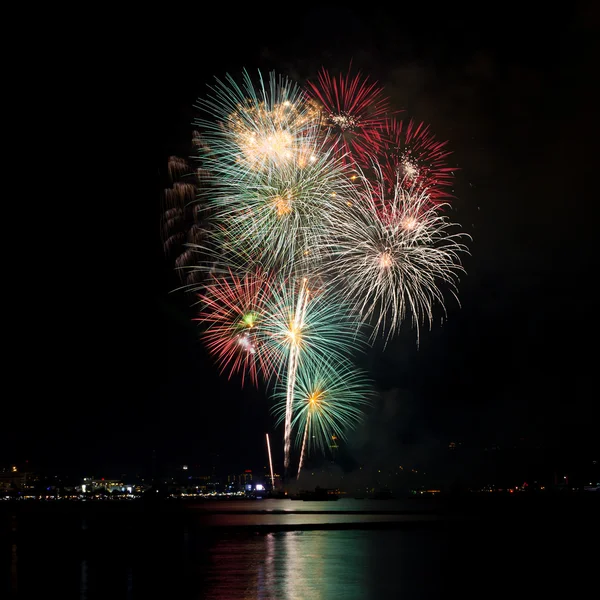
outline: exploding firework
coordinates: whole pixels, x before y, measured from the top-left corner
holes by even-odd
[[[340,158],[335,158],[329,144],[321,136],[318,129],[318,113],[310,106],[303,91],[287,79],[270,74],[268,84],[259,76],[259,85],[255,86],[245,72],[242,86],[238,87],[230,76],[213,89],[213,95],[199,104],[218,121],[204,122],[206,146],[201,156],[201,162],[214,176],[215,184],[210,188],[205,207],[221,238],[221,244],[230,252],[251,256],[266,268],[298,272],[299,267],[316,260],[313,249],[319,247],[315,238],[320,235],[323,213],[328,210],[333,198],[340,198],[353,192],[349,183],[349,174]]]
[[[386,339],[394,335],[409,311],[418,336],[420,325],[427,321],[431,327],[433,317],[433,306],[437,303],[444,307],[444,299],[440,284],[448,284],[454,297],[458,275],[462,270],[459,254],[467,249],[460,241],[466,234],[452,233],[455,226],[433,206],[427,193],[419,189],[405,189],[398,178],[391,195],[386,193],[386,183],[380,169],[376,168],[376,182],[363,181],[361,201],[341,211],[331,214],[329,260],[323,265],[323,276],[329,279],[334,286],[344,291],[344,295],[364,321],[373,325],[372,339],[379,333],[384,334]]]
[[[239,276],[231,272],[214,276],[199,298],[202,308],[197,320],[207,325],[204,337],[209,352],[214,356],[222,372],[227,371],[230,377],[234,374],[240,373],[243,385],[247,375],[256,386],[260,374],[267,379],[272,376],[274,365],[269,345],[265,345],[261,333],[271,279],[268,275],[260,271],[255,271]]]
[[[348,432],[356,428],[362,419],[364,410],[370,403],[373,393],[371,384],[364,374],[348,362],[336,363],[325,361],[307,361],[298,371],[295,382],[291,427],[296,430],[296,445],[301,449],[298,472],[299,475],[305,458],[315,451],[325,453],[331,449],[332,439],[345,440]],[[279,424],[285,421],[287,413],[287,390],[282,386],[275,391],[276,403],[273,410]]]
[[[360,165],[367,164],[370,155],[378,154],[382,143],[382,130],[386,121],[386,116],[390,111],[388,98],[384,95],[382,87],[359,74],[353,75],[349,72],[345,75],[333,76],[323,68],[317,78],[317,82],[308,82],[308,92],[321,114],[321,123],[330,136],[331,140],[347,161],[354,160]]]
[[[391,194],[399,179],[406,188],[416,188],[426,190],[432,202],[439,203],[451,196],[448,189],[452,184],[453,173],[455,169],[447,165],[447,158],[451,153],[446,147],[447,141],[439,142],[430,131],[430,127],[422,123],[416,123],[412,120],[407,122],[391,119],[386,122],[384,133],[385,143],[382,147],[380,162],[381,170],[386,184],[385,189],[387,195]]]
[[[334,203],[347,202],[356,194],[348,176],[349,169],[343,165],[340,159],[333,157],[330,150],[325,150],[313,140],[315,146],[311,148],[309,159],[300,166],[297,162],[287,164],[238,179],[235,185],[228,185],[214,192],[209,204],[212,210],[212,219],[221,233],[221,244],[233,253],[251,256],[266,268],[298,273],[302,269],[306,270],[319,258],[315,251],[321,246],[318,240],[322,235],[324,219]]]
[[[356,320],[345,309],[333,292],[326,290],[310,290],[307,277],[298,281],[286,280],[270,288],[271,293],[261,328],[266,342],[271,348],[278,364],[277,373],[285,373],[286,401],[286,410],[284,434],[284,467],[288,469],[291,443],[291,424],[296,374],[305,362],[325,362],[333,360],[343,360],[351,351],[362,348],[362,340],[358,333]]]
[[[365,326],[372,326],[372,338],[382,333],[386,341],[396,332],[409,313],[418,332],[424,322],[432,323],[434,304],[444,304],[441,284],[447,284],[453,296],[461,268],[460,253],[467,250],[452,225],[440,212],[453,175],[445,160],[449,154],[423,124],[390,120],[389,102],[380,86],[361,74],[332,76],[324,68],[306,92],[289,79],[271,73],[254,81],[245,70],[239,84],[230,76],[216,82],[208,96],[197,103],[206,117],[195,122],[203,131],[197,139],[199,170],[194,171],[180,158],[169,162],[172,185],[165,194],[168,204],[162,220],[165,250],[181,252],[176,261],[188,289],[198,291],[202,308],[197,320],[206,326],[204,338],[221,371],[257,383],[259,378],[276,381],[276,413],[284,428],[284,467],[289,469],[292,432],[300,449],[299,474],[305,457],[317,450],[326,450],[332,439],[342,439],[358,423],[369,398],[368,381],[347,362],[352,353],[363,347]]]
[[[302,162],[310,158],[304,144],[306,137],[318,129],[318,114],[308,102],[304,91],[287,78],[270,73],[267,82],[259,72],[256,86],[248,73],[244,70],[242,85],[238,85],[232,76],[227,75],[224,82],[217,80],[210,96],[198,102],[198,107],[211,116],[212,120],[200,119],[195,122],[203,128],[208,149],[201,157],[206,167],[225,181],[236,181],[248,171],[255,172]]]

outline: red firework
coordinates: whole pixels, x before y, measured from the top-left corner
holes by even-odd
[[[361,166],[369,164],[369,155],[377,154],[382,145],[382,130],[386,122],[386,117],[389,113],[389,99],[383,95],[383,88],[376,82],[370,82],[368,77],[364,77],[359,73],[353,76],[349,72],[345,75],[341,74],[336,78],[323,68],[318,75],[317,83],[307,82],[307,93],[322,113],[326,130],[331,134],[334,145],[345,157],[345,163],[353,160]]]
[[[240,372],[243,387],[247,375],[254,385],[258,385],[258,373],[269,379],[274,369],[274,362],[266,346],[261,342],[260,333],[261,320],[264,315],[270,278],[262,272],[247,273],[240,277],[230,271],[228,275],[214,276],[203,294],[198,294],[203,308],[196,320],[207,324],[204,339],[210,353],[215,357],[221,372],[228,371],[230,376]]]
[[[426,188],[430,199],[436,204],[446,201],[452,197],[447,188],[452,185],[454,167],[448,167],[446,159],[451,153],[446,147],[447,141],[439,142],[430,131],[430,127],[422,122],[417,124],[412,120],[406,122],[390,119],[386,124],[384,132],[385,142],[385,148],[381,155],[380,162],[384,179],[388,187],[387,192],[391,191],[398,180],[403,181],[405,187],[414,187],[422,190]]]

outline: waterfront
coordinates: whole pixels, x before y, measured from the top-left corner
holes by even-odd
[[[514,503],[462,510],[446,502],[375,501],[297,502],[282,500],[201,503],[189,505],[169,504],[152,507],[127,503],[61,505],[55,504],[2,507],[0,536],[0,598],[138,598],[283,599],[437,598],[448,593],[460,593],[462,597],[529,597],[558,590],[590,593],[595,587],[595,552],[597,496],[519,506]]]

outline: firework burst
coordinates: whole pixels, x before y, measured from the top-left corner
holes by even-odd
[[[265,345],[261,334],[262,324],[265,314],[269,288],[272,280],[266,273],[259,270],[239,276],[231,272],[221,275],[215,275],[199,297],[202,308],[197,320],[207,325],[204,335],[204,339],[209,351],[216,359],[221,371],[227,371],[230,377],[238,372],[241,376],[243,386],[247,375],[256,386],[259,373],[268,380],[274,373],[274,364],[269,346]]]
[[[440,284],[447,284],[455,297],[455,286],[461,270],[460,254],[467,249],[460,241],[466,234],[452,233],[454,225],[436,210],[426,192],[415,188],[405,189],[398,178],[391,195],[386,193],[387,184],[379,167],[375,164],[376,182],[362,181],[361,201],[331,215],[329,251],[329,260],[323,265],[323,275],[340,289],[362,319],[373,326],[372,339],[380,332],[388,339],[396,333],[409,311],[418,334],[420,325],[426,322],[431,326],[433,318],[433,306],[438,303],[444,308],[444,299]]]
[[[316,82],[308,82],[307,91],[316,106],[321,113],[321,122],[338,151],[343,155],[345,161],[354,160],[360,165],[367,164],[370,155],[378,154],[383,140],[382,131],[386,121],[386,116],[389,112],[389,99],[384,95],[382,87],[359,74],[351,75],[350,70],[346,75],[332,76],[327,70],[321,69]]]
[[[298,371],[295,383],[291,427],[297,431],[295,439],[296,445],[300,448],[299,475],[305,458],[315,451],[329,452],[333,439],[347,440],[347,433],[355,428],[363,418],[364,410],[371,402],[373,391],[370,382],[363,373],[347,362],[332,363],[328,361],[308,362]],[[279,424],[285,421],[287,410],[287,390],[281,385],[275,392],[275,404],[273,410]]]
[[[272,279],[269,287],[261,327],[262,336],[272,348],[272,354],[278,357],[279,367],[284,366],[292,348],[299,350],[299,363],[303,362],[305,356],[314,361],[342,360],[355,351],[364,350],[365,341],[361,334],[357,332],[358,324],[357,317],[352,314],[340,294],[330,286],[322,283],[316,277],[310,278],[302,278]]]
[[[198,103],[198,107],[211,116],[210,120],[200,119],[195,122],[203,128],[207,149],[201,156],[206,167],[225,181],[236,181],[248,171],[255,172],[300,162],[308,159],[304,143],[306,137],[318,128],[318,115],[308,102],[305,92],[289,79],[270,72],[267,82],[258,72],[258,83],[254,83],[248,73],[244,70],[241,86],[228,74],[224,82],[217,80],[210,96]]]
[[[405,188],[426,189],[432,202],[439,203],[451,197],[448,189],[452,184],[454,168],[448,166],[446,158],[452,153],[446,147],[448,141],[438,142],[428,126],[423,123],[417,123],[412,120],[406,122],[393,119],[388,119],[383,133],[385,142],[382,146],[380,162],[381,170],[386,184],[385,188],[386,194],[393,194],[393,190],[400,178]]]
[[[216,224],[222,234],[221,244],[232,252],[252,256],[266,268],[298,273],[302,269],[308,269],[318,258],[316,251],[320,246],[319,242],[323,229],[322,224],[333,203],[350,201],[355,193],[348,174],[349,170],[340,159],[333,156],[331,149],[326,150],[313,139],[309,160],[301,164],[294,162],[238,179],[235,185],[228,185],[215,191],[209,203],[212,221]]]
[[[220,244],[229,252],[250,256],[267,268],[298,272],[299,267],[317,259],[312,249],[320,247],[316,240],[321,230],[322,214],[327,211],[332,198],[352,193],[348,170],[320,134],[318,127],[318,112],[311,107],[304,92],[289,80],[271,73],[267,82],[259,75],[259,83],[255,87],[248,74],[244,73],[243,84],[240,88],[229,75],[213,89],[213,96],[199,104],[218,121],[204,122],[206,146],[201,153],[201,164],[214,175],[215,184],[206,193],[205,208],[221,239]]]
[[[285,374],[286,398],[286,411],[284,437],[284,467],[288,468],[291,443],[291,423],[296,375],[306,362],[325,362],[333,360],[343,360],[351,351],[362,348],[362,339],[358,334],[356,319],[346,311],[334,293],[326,290],[310,289],[307,277],[298,281],[286,280],[277,285],[270,286],[271,295],[262,325],[262,332],[279,365],[276,372]]]

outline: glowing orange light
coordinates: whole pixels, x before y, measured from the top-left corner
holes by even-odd
[[[418,223],[416,219],[413,217],[407,217],[402,220],[402,225],[404,229],[409,230],[414,230]]]
[[[322,391],[317,390],[317,391],[311,393],[308,397],[308,399],[311,409],[315,409],[320,407],[323,395]]]
[[[379,258],[379,262],[382,267],[386,268],[390,267],[393,263],[393,258],[389,252],[385,251],[380,254]]]
[[[301,339],[301,333],[300,328],[295,325],[294,323],[290,323],[287,333],[287,335],[290,339],[294,345],[298,345]]]
[[[308,150],[303,150],[299,155],[297,160],[297,164],[299,168],[305,168],[308,164],[316,161],[316,156]]]
[[[289,195],[285,197],[279,195],[274,198],[275,208],[278,216],[282,216],[288,214],[292,211]]]

